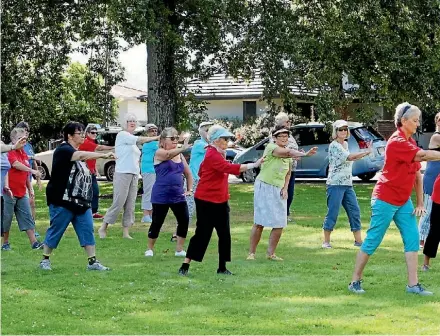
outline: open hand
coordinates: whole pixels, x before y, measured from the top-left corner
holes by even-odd
[[[36,170],[33,170],[32,168],[31,173],[32,174],[38,179],[42,176],[41,175],[40,171]]]
[[[312,156],[316,154],[318,150],[318,147],[312,147],[306,154],[306,156]]]
[[[20,149],[24,147],[27,141],[27,137],[25,136],[20,138],[19,139],[14,146],[16,150],[17,149]]]
[[[116,153],[111,152],[107,152],[109,153],[104,154],[104,158],[107,159],[111,159],[116,160],[117,158],[115,154]]]
[[[419,217],[427,213],[425,208],[422,206],[418,206],[414,209],[413,214],[414,214]]]
[[[190,147],[189,140],[190,140],[190,136],[188,134],[188,136],[184,138],[184,142],[182,146],[183,150],[185,150]]]
[[[286,188],[282,188],[281,191],[281,198],[284,200],[288,198],[287,188],[286,190]]]

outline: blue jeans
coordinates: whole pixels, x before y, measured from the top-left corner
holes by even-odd
[[[342,204],[347,214],[349,220],[351,231],[354,232],[361,230],[360,211],[359,205],[357,199],[355,192],[352,186],[334,185],[327,185],[327,203],[328,211],[323,224],[323,229],[327,231],[333,231],[336,224],[340,208]]]
[[[92,196],[93,194],[92,202],[91,207],[92,205],[92,212],[93,214],[98,212],[99,202],[99,188],[97,180],[96,175],[92,174]]]
[[[400,232],[404,245],[404,252],[418,252],[419,248],[419,234],[416,221],[416,217],[414,214],[414,207],[410,198],[403,206],[396,206],[378,199],[373,198],[371,201],[372,215],[369,229],[367,230],[366,237],[361,247],[361,250],[368,255],[372,255],[380,244],[392,220],[394,220],[395,223]]]
[[[47,231],[44,244],[53,249],[57,248],[58,245],[65,231],[70,223],[72,223],[81,246],[91,246],[95,245],[92,212],[90,208],[84,214],[76,214],[69,210],[63,207],[49,204],[50,226]]]
[[[295,180],[295,173],[296,172],[292,171],[288,186],[288,190],[287,207],[287,216],[290,216],[290,207],[293,201],[294,196]]]

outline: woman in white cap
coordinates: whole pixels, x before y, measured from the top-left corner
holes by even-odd
[[[306,153],[294,149],[288,148],[290,131],[282,125],[276,127],[272,133],[274,142],[270,142],[265,149],[263,156],[263,163],[259,174],[256,179],[254,189],[254,224],[251,231],[248,260],[254,260],[257,246],[261,238],[264,227],[272,228],[269,240],[269,244],[266,257],[270,260],[279,261],[284,260],[275,254],[275,250],[282,234],[283,228],[287,226],[287,207],[288,189],[292,167],[293,157],[305,157],[315,155],[318,147],[314,147]]]
[[[141,207],[143,211],[142,223],[151,223],[152,219],[152,211],[151,194],[154,183],[156,179],[156,176],[154,168],[154,156],[159,147],[159,141],[152,141],[147,143],[143,144],[142,148],[141,165],[141,172],[143,184],[143,191]],[[158,130],[157,126],[154,124],[147,124],[146,127],[147,137],[153,137],[157,136]]]
[[[259,167],[261,163],[261,159],[255,163],[243,164],[232,164],[226,160],[226,150],[228,147],[228,142],[234,135],[219,125],[214,125],[209,128],[207,137],[210,143],[207,148],[205,158],[200,166],[199,175],[200,178],[195,196],[196,211],[197,217],[195,234],[191,239],[188,248],[185,260],[179,270],[180,275],[187,275],[189,269],[189,265],[192,260],[200,262],[202,261],[215,227],[218,237],[219,266],[217,270],[217,274],[233,275],[226,267],[226,262],[231,262],[231,240],[229,218],[230,211],[228,201],[229,197],[228,182],[228,178],[229,174],[237,175],[241,172]]]
[[[125,129],[117,134],[115,144],[116,163],[113,184],[113,202],[111,206],[104,217],[103,223],[98,231],[100,238],[105,238],[107,234],[107,228],[109,224],[115,224],[121,210],[124,210],[122,219],[123,233],[123,238],[132,239],[129,233],[129,229],[134,223],[135,219],[134,215],[135,209],[135,203],[138,189],[139,163],[141,152],[137,146],[145,143],[158,140],[157,136],[151,137],[133,136],[137,126],[137,117],[130,113],[125,116],[125,120],[122,127]]]
[[[350,132],[348,124],[345,120],[336,120],[332,126],[332,141],[329,146],[328,152],[329,166],[327,181],[327,203],[328,211],[323,223],[324,241],[321,248],[332,248],[330,241],[330,236],[336,224],[341,205],[343,206],[347,214],[352,232],[355,240],[354,245],[358,247],[362,245],[361,230],[360,210],[355,191],[353,190],[352,175],[352,165],[353,161],[361,159],[371,153],[371,143],[369,143],[367,151],[350,154],[347,141],[350,136]]]

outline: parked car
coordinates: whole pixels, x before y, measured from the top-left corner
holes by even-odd
[[[328,174],[328,147],[331,141],[331,135],[325,131],[323,123],[305,123],[292,126],[292,133],[300,148],[306,152],[315,146],[319,147],[316,155],[299,160],[296,172],[296,177],[302,177],[325,178]],[[384,164],[384,154],[386,143],[383,137],[372,128],[368,127],[356,122],[348,122],[351,136],[348,140],[347,139],[350,152],[357,152],[367,148],[367,143],[372,140],[373,142],[373,153],[353,163],[353,175],[358,177],[365,181],[371,180],[377,172],[381,170]],[[270,138],[266,138],[259,142],[254,146],[243,151],[234,158],[233,162],[242,164],[247,163],[254,162],[261,157]],[[242,173],[237,177],[241,178],[244,182],[253,182],[260,171],[255,169]]]
[[[230,161],[228,162],[233,162],[234,158],[245,149],[243,147],[237,146],[236,147],[232,147],[227,149],[226,152],[226,160]],[[190,163],[191,151],[192,148],[190,147],[182,153],[184,156],[188,164]]]
[[[49,179],[51,174],[53,155],[54,150],[50,150],[44,152],[38,153],[34,156],[38,164],[38,168],[41,174],[41,179]],[[97,128],[98,135],[96,140],[99,145],[115,146],[116,135],[123,129],[120,127]],[[101,175],[106,177],[108,181],[113,181],[113,177],[115,168],[115,161],[110,159],[97,159],[96,164],[97,172]],[[139,127],[135,129],[134,135],[142,135],[145,131],[145,127]],[[141,145],[138,147],[141,148]]]

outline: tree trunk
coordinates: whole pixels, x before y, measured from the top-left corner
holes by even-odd
[[[174,47],[166,38],[163,38],[163,34],[157,34],[159,35],[155,42],[147,43],[147,62],[148,84],[148,101],[147,105],[148,115],[148,122],[156,124],[161,129],[172,126],[175,128],[178,110],[178,96],[176,84],[176,70],[174,62],[174,56],[175,52]]]

